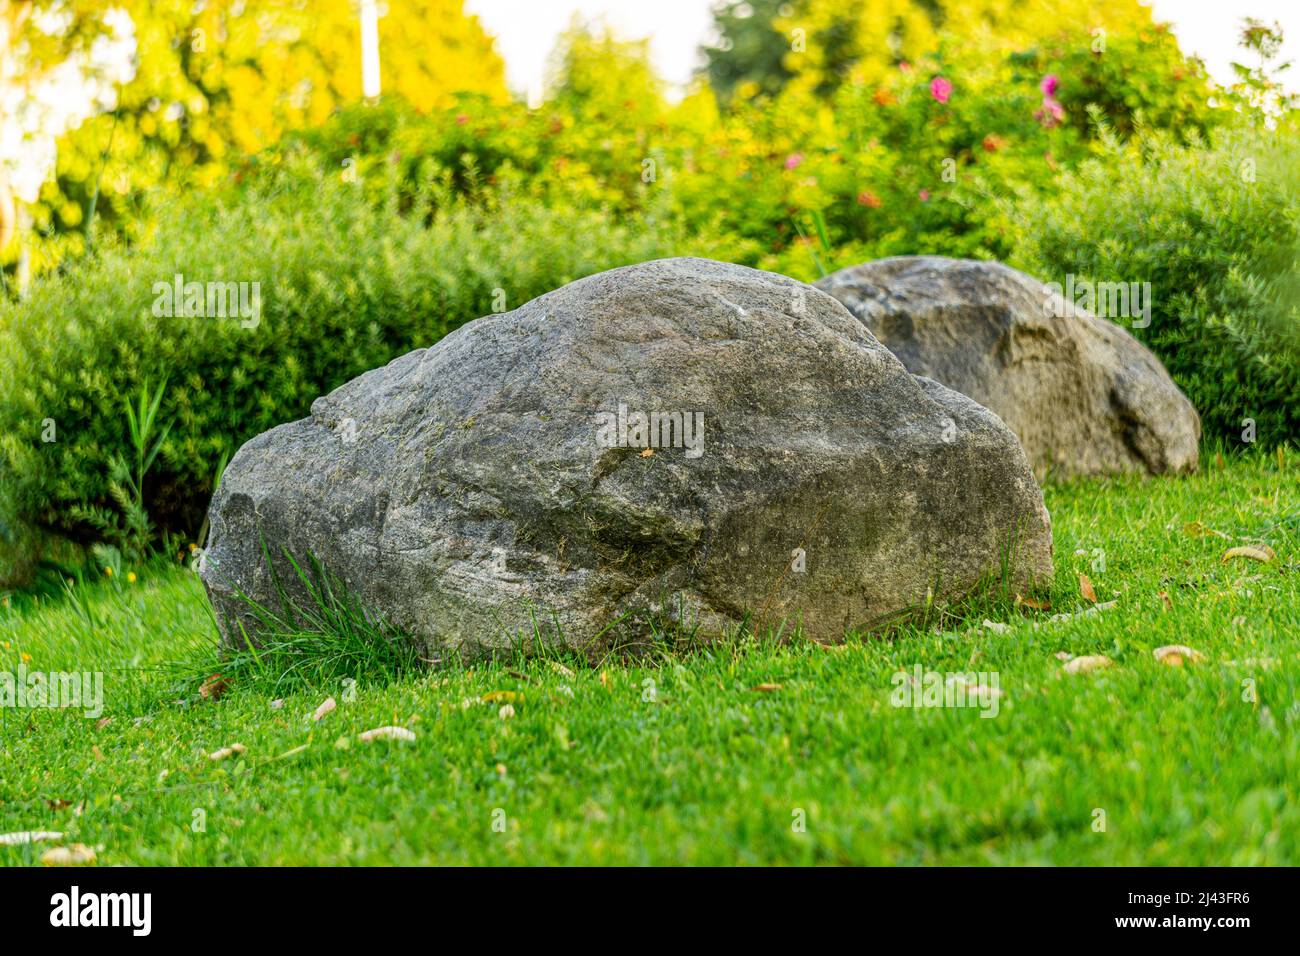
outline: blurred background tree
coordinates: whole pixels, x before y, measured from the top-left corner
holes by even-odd
[[[34,3],[37,13],[19,24],[19,39],[40,38],[41,9],[67,9],[71,18],[69,29],[113,9],[127,14],[136,40],[133,75],[126,77],[109,109],[85,121],[59,140],[56,172],[28,208],[38,238],[35,268],[42,272],[87,248],[95,228],[113,231],[133,242],[148,223],[140,214],[142,198],[162,184],[178,189],[211,186],[247,156],[278,142],[287,130],[319,125],[340,105],[361,98],[360,35],[357,5],[349,0],[119,0],[115,3],[69,0],[62,3]],[[464,14],[461,0],[387,0],[380,30],[381,70],[385,92],[427,112],[447,106],[458,91],[477,91],[496,103],[508,100],[502,61],[476,19]],[[79,34],[55,38],[67,45]]]
[[[0,261],[14,260],[19,288],[25,286],[30,264],[29,245],[24,241],[31,224],[31,210],[55,168],[58,138],[88,117],[117,105],[120,84],[130,79],[135,48],[134,23],[119,10],[95,5],[42,4],[23,0],[0,0]]]
[[[773,25],[788,39],[783,63],[794,85],[827,98],[844,84],[877,84],[901,63],[913,62],[938,49],[940,34],[961,37],[963,48],[969,58],[991,59],[1047,40],[1070,37],[1086,46],[1103,45],[1113,33],[1132,33],[1154,26],[1150,10],[1137,0],[1038,0],[1030,5],[1018,0],[874,0],[868,4],[858,0],[804,0],[776,18]]]
[[[1277,116],[1295,108],[1300,96],[1286,92],[1283,75],[1293,66],[1290,62],[1277,62],[1284,41],[1280,23],[1268,24],[1255,18],[1245,18],[1240,31],[1240,46],[1254,57],[1255,63],[1232,63],[1238,81],[1231,88],[1231,93],[1244,106],[1247,113],[1258,119],[1275,120]]]
[[[604,23],[588,23],[576,17],[559,38],[548,62],[547,100],[551,107],[572,114],[575,120],[625,125],[651,122],[662,108],[664,89],[650,62],[648,40],[620,40]]]
[[[790,51],[790,41],[776,25],[777,18],[792,18],[797,6],[790,0],[733,0],[715,5],[713,11],[715,40],[702,46],[708,81],[720,101],[727,104],[737,92],[748,97],[759,95],[773,96],[780,92],[793,74],[785,65],[785,54]]]

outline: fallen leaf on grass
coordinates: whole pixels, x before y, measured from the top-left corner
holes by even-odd
[[[71,801],[62,799],[46,799],[45,802],[48,807],[53,810],[58,810],[65,809],[73,805]]]
[[[1162,602],[1166,610],[1172,610],[1173,604],[1170,596],[1167,591],[1160,591],[1158,595]]]
[[[1093,604],[1099,601],[1092,583],[1086,574],[1079,573],[1078,577],[1079,581],[1080,593],[1084,599]]]
[[[229,687],[228,681],[219,672],[208,677],[201,685],[199,689],[199,695],[201,699],[215,701],[219,699]]]
[[[305,744],[291,749],[279,755],[274,759],[279,760],[286,759],[308,750],[310,745],[309,744]]]
[[[640,457],[645,458],[652,457],[654,453],[653,448],[646,448],[640,453]]]
[[[483,702],[494,702],[499,700],[506,702],[522,701],[524,694],[512,691],[499,690],[490,692],[482,697]]]
[[[550,666],[553,670],[565,677],[572,678],[575,676],[573,671],[563,664],[557,661],[551,661]]]
[[[223,760],[235,754],[242,754],[246,752],[246,747],[239,742],[228,747],[221,748],[207,755],[211,761],[218,761]]]
[[[20,831],[0,834],[0,845],[10,846],[31,844],[37,842],[62,839],[64,833],[49,831]]]
[[[1074,658],[1064,664],[1062,671],[1068,674],[1078,674],[1111,667],[1114,663],[1111,659],[1103,655],[1086,655]]]
[[[416,737],[415,733],[406,728],[394,726],[385,726],[365,731],[358,735],[358,741],[367,742],[384,739],[391,739],[407,741],[414,741]]]
[[[84,844],[76,843],[67,846],[55,847],[48,850],[41,856],[41,863],[45,866],[75,866],[91,864],[96,862],[96,853],[94,849]]]
[[[104,761],[105,757],[98,745],[92,745],[92,754],[97,761]]]
[[[336,708],[336,702],[333,697],[329,697],[317,708],[312,717],[313,721],[319,721],[322,719]]]
[[[113,722],[113,717],[105,717],[95,722],[94,729],[99,730],[107,726]]]
[[[1221,558],[1221,562],[1225,563],[1234,558],[1245,558],[1259,562],[1266,563],[1276,558],[1276,553],[1266,545],[1240,546],[1228,549]]]
[[[760,683],[750,688],[750,692],[773,692],[783,690],[783,685],[776,683]]]
[[[829,652],[833,653],[842,652],[849,648],[849,643],[828,643],[809,638],[808,643],[814,647],[824,652]]]
[[[1052,604],[1047,600],[1039,600],[1031,598],[1026,598],[1018,593],[1015,598],[1015,605],[1018,607],[1027,607],[1034,610],[1050,610]]]
[[[271,700],[270,705],[269,704],[271,710],[279,710],[283,708],[284,704],[284,700],[282,699]]]
[[[498,715],[500,719],[504,720],[512,718],[515,716],[515,710],[512,704],[506,703],[498,710]]]
[[[1007,624],[985,619],[982,623],[980,627],[991,632],[1001,634],[1007,633],[1012,629]]]
[[[1184,645],[1168,645],[1154,649],[1153,654],[1158,662],[1171,666],[1182,666],[1186,663],[1197,663],[1205,660],[1205,655],[1198,651]]]
[[[1192,537],[1214,536],[1223,539],[1230,539],[1229,535],[1207,527],[1199,521],[1192,521],[1183,526],[1184,533]]]

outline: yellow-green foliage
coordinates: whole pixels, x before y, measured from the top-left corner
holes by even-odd
[[[118,109],[89,120],[60,141],[57,178],[47,183],[32,211],[37,234],[35,267],[39,272],[84,249],[87,214],[93,202],[99,226],[135,237],[142,199],[165,183],[170,188],[212,187],[238,168],[245,156],[277,143],[286,131],[321,124],[337,107],[361,99],[359,25],[354,3],[299,0],[120,0],[136,26],[138,71],[120,91]],[[381,24],[381,70],[385,91],[427,111],[447,107],[459,91],[479,92],[498,104],[507,100],[503,63],[475,18],[463,16],[461,0],[388,0]],[[104,4],[74,3],[72,7],[100,7]]]

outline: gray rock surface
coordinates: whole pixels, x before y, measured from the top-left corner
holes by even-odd
[[[1079,309],[1039,281],[999,263],[922,256],[889,258],[841,270],[815,283],[841,301],[915,374],[932,377],[997,413],[1020,439],[1037,476],[1067,477],[1144,471],[1153,474],[1194,471],[1198,463],[1199,416],[1156,357],[1121,326]]]
[[[203,577],[226,639],[238,639],[238,620],[257,630],[234,588],[271,605],[275,595],[260,546],[318,557],[364,603],[438,655],[453,650],[468,659],[539,639],[597,653],[649,640],[651,620],[676,621],[706,637],[749,618],[759,627],[801,623],[806,636],[839,641],[848,629],[869,629],[926,601],[959,597],[1005,570],[1020,589],[1051,576],[1050,519],[1015,435],[986,409],[930,380],[915,377],[832,297],[786,277],[701,259],[667,259],[608,271],[575,282],[504,314],[481,318],[316,400],[309,418],[277,427],[246,443],[229,463],[211,509],[211,536]],[[634,413],[682,413],[684,438],[658,431],[645,449]],[[617,428],[620,405],[630,426]]]

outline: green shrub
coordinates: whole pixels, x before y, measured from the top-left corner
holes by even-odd
[[[1181,148],[1163,137],[1144,135],[1123,146],[1110,139],[1108,154],[1063,177],[1055,195],[1023,199],[1017,211],[1023,232],[1017,264],[1046,282],[1065,282],[1068,273],[1095,282],[1150,282],[1152,305],[1150,326],[1131,330],[1158,355],[1201,414],[1206,436],[1239,443],[1253,419],[1257,441],[1266,445],[1300,441],[1300,298],[1296,275],[1300,257],[1300,141],[1286,124],[1276,130],[1242,130],[1222,136],[1214,149]]]
[[[139,522],[132,512],[132,476],[137,464],[126,409],[147,383],[167,382],[154,430],[167,436],[142,483],[151,541],[199,531],[222,458],[258,432],[307,414],[315,397],[415,347],[430,345],[459,324],[499,308],[511,308],[588,273],[668,254],[679,241],[669,225],[647,217],[623,226],[601,209],[554,208],[494,193],[471,202],[431,189],[420,207],[401,215],[395,198],[378,201],[339,177],[291,160],[285,168],[259,173],[239,191],[170,202],[155,211],[154,235],[139,249],[107,249],[69,275],[37,282],[26,301],[0,304],[0,530],[10,546],[30,548],[36,531],[85,545],[105,544],[138,554]],[[168,316],[158,283],[169,285],[177,274],[199,283],[260,283],[260,318]],[[30,571],[31,561],[14,558],[8,574]]]

